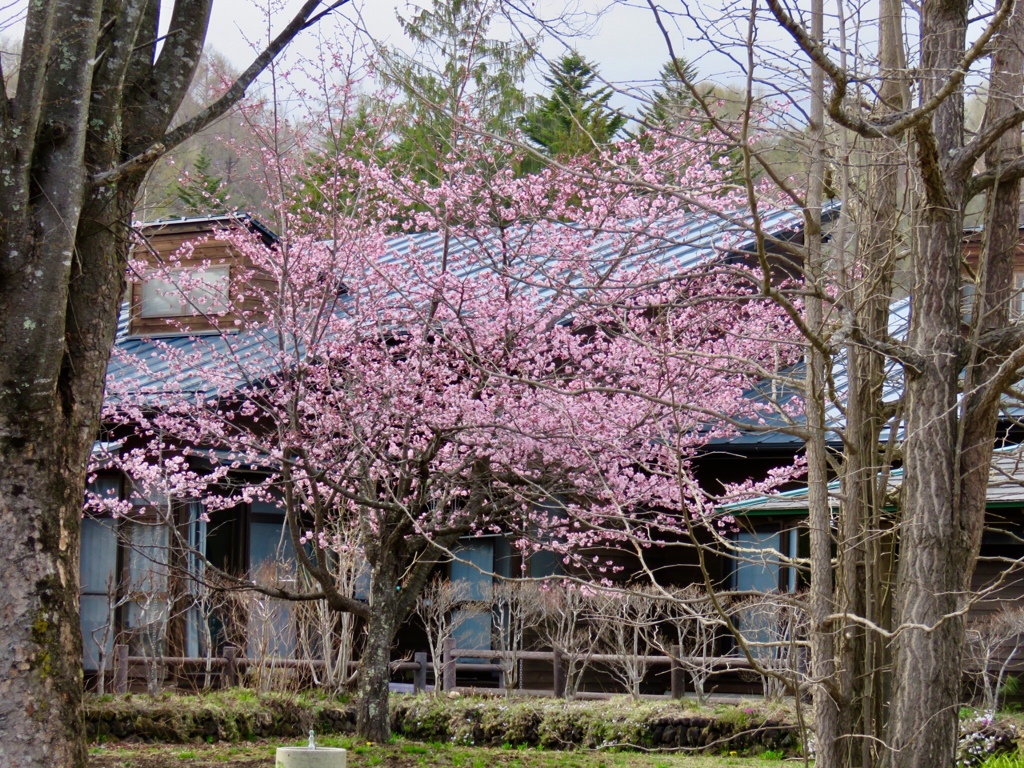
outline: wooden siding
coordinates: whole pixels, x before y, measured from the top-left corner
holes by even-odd
[[[229,299],[234,300],[244,292],[245,298],[241,305],[244,312],[259,314],[264,304],[254,293],[274,294],[277,282],[266,277],[251,278],[242,284],[241,275],[254,269],[251,260],[232,248],[229,243],[216,238],[216,233],[227,229],[231,221],[221,220],[158,223],[141,229],[147,244],[135,246],[131,257],[155,267],[160,264],[172,269],[197,270],[204,265],[228,268]],[[130,335],[143,336],[166,334],[195,333],[234,329],[235,315],[230,312],[211,313],[208,317],[195,311],[178,317],[141,317],[143,275],[138,275],[130,286],[130,321],[128,331]],[[195,244],[188,258],[180,258],[176,254],[189,241]],[[250,290],[254,285],[259,291]]]

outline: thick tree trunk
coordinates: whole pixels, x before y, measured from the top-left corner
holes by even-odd
[[[908,373],[908,411],[897,593],[897,613],[900,632],[895,642],[894,691],[891,703],[889,744],[895,765],[904,768],[929,768],[951,764],[958,736],[957,719],[960,700],[964,618],[957,613],[963,606],[963,587],[969,577],[972,550],[960,526],[957,399],[960,341],[959,327],[960,241],[962,218],[957,212],[931,207],[922,214],[922,248],[915,265],[913,320],[909,343],[922,358],[921,371]]]
[[[960,302],[962,235],[965,179],[952,172],[948,163],[963,149],[963,93],[957,90],[939,105],[930,119],[915,126],[916,160],[922,183],[923,206],[918,219],[918,241],[913,252],[912,317],[908,341],[916,360],[907,370],[907,410],[902,517],[900,531],[896,613],[899,632],[894,642],[894,675],[888,744],[892,764],[900,768],[929,768],[952,765],[957,740],[964,633],[963,600],[973,558],[972,547],[962,527],[959,425],[957,399],[962,346]],[[922,102],[926,102],[944,86],[964,52],[968,3],[957,0],[923,5],[920,79]]]
[[[391,651],[401,622],[398,572],[393,568],[390,559],[385,556],[385,563],[374,568],[371,576],[370,595],[370,613],[367,622],[367,633],[358,668],[358,683],[356,700],[357,718],[356,729],[357,737],[364,740],[382,743],[390,738],[389,692]]]
[[[0,549],[0,582],[4,587],[0,617],[0,717],[5,737],[0,742],[0,765],[10,768],[45,766],[85,766],[82,713],[81,640],[78,617],[78,578],[79,534],[85,464],[76,436],[68,435],[55,403],[54,413],[4,413],[0,425],[0,455],[4,456],[0,482],[0,520],[6,545]]]
[[[55,350],[38,349],[31,359],[37,364],[51,356],[61,361],[47,387],[17,386],[29,361],[7,360],[0,392],[0,522],[10,545],[0,552],[0,581],[6,589],[0,621],[0,720],[6,737],[0,741],[0,766],[84,766],[81,710],[81,640],[78,615],[79,531],[87,461],[96,435],[106,366],[117,323],[117,308],[123,289],[128,214],[134,187],[103,201],[103,218],[93,218],[79,229],[67,287],[59,300],[68,307],[49,318],[52,323],[68,316],[67,330],[55,337]],[[38,264],[66,261],[61,254],[48,253],[43,245],[36,245]],[[32,293],[32,283],[21,286],[10,280],[0,298],[17,290]],[[85,206],[87,212],[100,201],[99,196]],[[96,265],[83,271],[82,264]]]

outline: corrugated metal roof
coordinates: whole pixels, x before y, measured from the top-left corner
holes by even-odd
[[[729,257],[752,251],[755,242],[751,234],[752,220],[748,212],[737,211],[722,217],[702,213],[641,227],[638,222],[623,221],[615,231],[596,233],[590,241],[587,264],[597,271],[613,267],[620,274],[627,275],[639,264],[664,267],[683,272],[707,263],[717,257]],[[508,250],[533,258],[537,276],[553,277],[545,272],[551,254],[528,252],[537,228],[575,228],[571,223],[542,222],[531,226],[510,228],[500,233],[449,235],[448,252],[452,258],[470,249],[495,252],[494,269],[501,270],[500,256]],[[400,263],[413,251],[438,254],[438,263],[445,240],[441,233],[420,232],[391,238],[381,261],[384,265]],[[786,209],[762,213],[761,228],[773,238],[785,240],[803,231],[803,217],[797,211]],[[455,276],[465,278],[486,269],[487,265],[475,259],[464,270],[454,269]],[[838,214],[840,204],[832,203],[824,209],[823,216],[828,219]],[[578,275],[555,275],[559,282],[570,285],[580,280]],[[623,244],[636,234],[641,236],[639,246],[623,248]]]
[[[126,384],[135,392],[160,389],[168,384],[171,371],[187,358],[194,374],[173,380],[174,390],[181,392],[209,393],[211,385],[204,371],[236,355],[243,357],[248,365],[270,363],[258,359],[261,353],[266,357],[267,337],[257,332],[242,334],[234,332],[176,333],[169,326],[168,333],[148,337],[128,335],[128,304],[123,304],[121,310],[115,354],[108,368],[108,382]],[[589,262],[599,267],[605,264],[628,272],[633,265],[652,263],[680,272],[753,248],[749,213],[735,212],[731,222],[703,213],[658,225],[658,237],[621,256],[621,242],[612,234],[598,234],[591,241]],[[420,255],[434,256],[440,264],[444,239],[440,233],[421,232],[397,236],[389,240],[380,259],[381,264],[399,264],[415,251]],[[779,239],[791,238],[802,230],[802,214],[792,210],[776,210],[762,215],[762,230]],[[500,239],[495,231],[483,238],[465,236],[450,238],[448,255],[456,255],[469,249],[495,248]],[[175,219],[143,225],[147,228],[163,225],[215,223],[239,219],[229,216]],[[512,228],[500,234],[522,250],[528,249],[531,230]],[[485,268],[475,258],[463,273],[455,270],[456,277],[466,278]],[[547,254],[529,254],[535,258],[538,275],[544,272]],[[826,217],[838,214],[838,204],[834,204],[825,211]],[[553,222],[536,225],[572,228],[571,224]],[[632,222],[621,223],[622,233],[629,233]],[[133,363],[140,360],[145,367]]]

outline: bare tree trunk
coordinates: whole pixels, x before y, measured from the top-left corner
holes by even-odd
[[[805,382],[805,406],[808,436],[806,443],[808,470],[808,489],[811,579],[809,605],[810,625],[811,676],[816,685],[813,691],[813,714],[817,762],[830,768],[838,765],[841,729],[841,701],[835,685],[835,624],[830,618],[835,611],[832,554],[832,526],[827,484],[828,477],[825,413],[825,381],[829,362],[817,345],[809,344]],[[812,69],[811,101],[809,139],[811,143],[807,201],[805,216],[806,272],[809,284],[820,286],[824,273],[824,259],[822,251],[822,208],[824,192],[824,73],[816,64]],[[809,296],[806,302],[806,322],[812,333],[820,333],[824,327],[823,301],[817,296]],[[820,41],[823,36],[823,9],[821,0],[815,0],[812,9],[812,38]]]
[[[0,419],[0,449],[5,457],[5,470],[0,477],[0,521],[7,544],[0,549],[0,583],[5,585],[0,621],[0,665],[0,720],[4,725],[4,738],[0,742],[0,764],[6,766],[85,765],[84,746],[78,737],[84,727],[81,712],[81,641],[78,617],[78,547],[81,507],[81,489],[84,485],[84,458],[74,449],[77,441],[52,438],[68,433],[58,408],[47,418],[39,412],[24,413],[23,420]],[[24,579],[26,572],[33,575],[31,581]]]
[[[889,747],[893,765],[903,768],[929,768],[951,764],[956,746],[964,620],[959,613],[972,559],[970,545],[960,528],[957,396],[962,341],[960,327],[960,274],[964,195],[964,180],[947,171],[946,162],[963,147],[963,92],[945,98],[931,118],[915,125],[916,159],[922,179],[924,198],[918,220],[918,239],[913,254],[913,310],[908,342],[916,358],[906,371],[907,411],[903,497],[897,588],[897,613],[900,632],[894,643],[894,686],[890,709]],[[966,2],[926,3],[922,13],[921,98],[924,103],[938,91],[956,67],[965,45]]]
[[[882,432],[886,422],[882,393],[886,361],[883,355],[855,341],[846,346],[848,385],[842,473],[842,500],[837,557],[838,604],[845,615],[862,617],[883,630],[891,629],[894,571],[892,527],[884,514],[889,458],[883,456]],[[900,137],[868,140],[862,200],[846,200],[858,222],[858,242],[846,261],[843,277],[844,308],[859,334],[876,340],[887,337],[889,310],[900,241],[899,181],[901,169],[905,168]],[[854,621],[844,621],[841,634],[839,685],[844,706],[844,732],[860,737],[845,740],[843,763],[868,768],[876,764],[884,733],[888,680],[888,642],[884,636]],[[900,0],[881,2],[879,24],[881,83],[874,112],[875,120],[898,113],[906,107],[906,72]]]
[[[358,738],[380,743],[386,742],[390,737],[389,691],[391,651],[402,619],[399,615],[400,609],[400,594],[396,587],[400,584],[398,566],[391,557],[383,556],[371,573],[370,598],[370,611],[364,644],[358,667],[358,682],[356,698],[357,721],[356,730]]]

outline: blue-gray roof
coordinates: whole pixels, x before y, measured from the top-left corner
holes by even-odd
[[[247,365],[270,364],[267,354],[267,338],[258,332],[178,333],[168,326],[168,333],[151,336],[132,336],[128,334],[128,307],[126,303],[122,307],[115,352],[107,371],[108,383],[129,384],[134,392],[162,389],[178,360],[188,356],[193,374],[174,379],[174,389],[179,392],[208,394],[211,385],[203,372],[236,354],[245,355]],[[591,240],[591,263],[628,271],[633,264],[653,262],[681,273],[717,259],[732,257],[754,248],[749,213],[737,212],[729,220],[702,213],[681,218],[661,227],[657,238],[646,238],[641,246],[624,253],[620,251],[622,240],[613,232],[596,236]],[[399,263],[415,249],[420,254],[435,252],[439,262],[444,239],[440,233],[420,232],[391,237],[380,259],[383,264]],[[802,232],[803,216],[795,210],[773,210],[762,215],[761,230],[779,240],[788,240]],[[449,236],[449,254],[457,254],[468,249],[493,248],[499,241],[498,233],[484,237]],[[529,227],[506,230],[500,237],[519,241],[516,246],[528,247]],[[465,278],[487,267],[474,258],[474,266],[455,276]],[[546,254],[525,254],[536,260],[538,273],[544,272]],[[189,223],[194,220],[171,220],[142,226]],[[196,218],[193,223],[217,222],[225,217]],[[621,222],[621,235],[630,234],[632,222]],[[836,203],[825,210],[825,217],[839,213]],[[562,223],[544,223],[537,226],[574,226]],[[142,370],[134,361],[143,361],[146,370]]]

